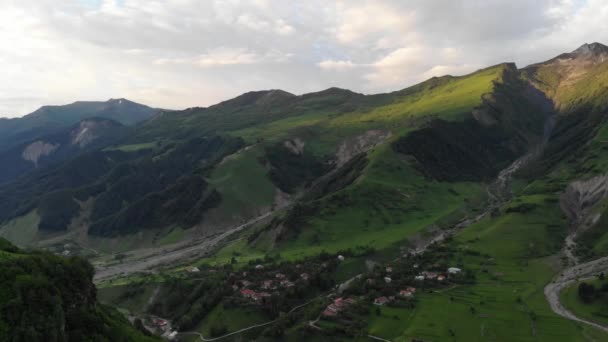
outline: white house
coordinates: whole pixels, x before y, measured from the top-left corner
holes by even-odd
[[[461,269],[459,268],[454,267],[450,267],[449,269],[448,267],[448,273],[451,274],[457,274],[461,272]]]

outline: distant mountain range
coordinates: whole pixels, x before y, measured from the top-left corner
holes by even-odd
[[[30,114],[20,118],[0,118],[0,151],[51,134],[75,124],[84,119],[96,117],[110,119],[125,125],[131,125],[149,118],[159,112],[159,110],[124,99],[112,99],[105,102],[82,101],[60,106],[44,106]]]

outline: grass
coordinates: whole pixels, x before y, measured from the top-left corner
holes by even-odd
[[[560,294],[560,299],[566,309],[567,309],[579,317],[587,319],[604,325],[608,325],[608,309],[604,298],[599,298],[590,303],[586,303],[581,300],[578,294],[578,285],[583,282],[594,285],[598,290],[607,282],[596,279],[591,279],[578,282],[575,282],[568,287],[562,290]]]
[[[551,280],[557,269],[555,260],[548,257],[558,251],[563,234],[567,228],[556,203],[541,196],[520,196],[504,208],[500,216],[487,218],[467,228],[457,235],[452,243],[460,249],[453,262],[474,271],[477,277],[475,285],[461,286],[439,293],[420,293],[415,310],[383,308],[381,317],[370,316],[370,333],[395,341],[408,341],[412,338],[427,340],[484,341],[488,340],[547,341],[607,341],[608,336],[593,328],[563,319],[552,312],[543,294],[544,285]],[[538,206],[524,214],[516,212],[506,212],[508,208],[518,207],[523,203],[533,203]]]
[[[399,135],[424,122],[424,118],[428,116],[450,120],[459,120],[467,115],[482,102],[482,95],[492,91],[494,81],[500,81],[505,65],[500,65],[464,76],[450,78],[443,82],[436,82],[432,79],[417,86],[390,94],[392,100],[380,105],[344,113],[314,111],[231,132],[230,134],[242,137],[247,141],[252,142],[262,139],[273,141],[280,141],[290,137],[301,137],[307,142],[311,151],[320,157],[334,153],[338,145],[347,138],[371,129],[387,129]],[[370,96],[369,101],[374,101]]]
[[[219,304],[213,309],[197,327],[195,330],[203,334],[206,338],[210,338],[210,331],[213,326],[222,326],[226,327],[228,333],[236,331],[250,326],[267,322],[272,320],[266,316],[264,312],[254,306],[250,307],[226,308],[223,304]]]
[[[278,248],[282,256],[297,258],[319,253],[323,250],[334,252],[356,246],[369,246],[378,249],[386,248],[399,241],[403,241],[416,234],[421,233],[429,226],[463,208],[465,204],[464,199],[478,195],[481,191],[479,184],[467,183],[439,183],[425,179],[391,149],[390,144],[384,144],[370,155],[370,162],[363,174],[354,185],[320,201],[321,211],[312,218],[306,227],[302,227],[301,232],[295,240],[284,242]],[[344,205],[343,201],[347,201],[348,205]]]
[[[40,218],[36,212],[37,211],[32,211],[26,215],[16,218],[8,222],[0,228],[0,237],[6,238],[8,240],[21,247],[31,246],[32,244],[36,242],[38,233],[38,225]]]
[[[149,299],[152,297],[158,285],[152,283],[148,283],[137,287],[138,290],[134,292],[129,290],[130,285],[121,285],[98,288],[98,299],[103,303],[115,306],[119,306],[121,309],[125,309],[132,313],[138,314],[146,311]]]
[[[112,151],[133,152],[137,152],[143,150],[152,149],[156,147],[158,143],[154,142],[148,142],[144,143],[132,144],[127,145],[123,145],[112,147],[107,148],[104,150],[108,151]]]
[[[269,208],[273,203],[275,195],[275,188],[268,177],[266,168],[259,162],[258,158],[262,155],[263,151],[259,145],[254,147],[237,153],[228,157],[214,169],[207,181],[217,189],[221,195],[222,199],[219,210],[225,217],[241,217],[250,215],[254,215],[263,208]]]

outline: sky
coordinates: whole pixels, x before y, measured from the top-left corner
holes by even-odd
[[[47,104],[65,104],[80,100],[106,100],[112,98],[125,98],[159,108],[176,109],[211,105],[251,90],[281,89],[297,94],[318,91],[335,86],[368,94],[398,90],[435,76],[464,74],[502,62],[516,62],[519,67],[545,60],[574,49],[586,42],[608,43],[608,4],[603,0],[407,0],[340,0],[249,0],[0,0],[0,117],[18,117]]]

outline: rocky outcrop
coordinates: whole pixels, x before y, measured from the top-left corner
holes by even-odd
[[[560,206],[562,210],[568,218],[571,226],[578,227],[581,225],[589,226],[594,224],[599,218],[599,214],[591,215],[591,211],[597,204],[608,196],[608,176],[604,176],[595,177],[584,181],[578,180],[569,184],[565,191],[560,197]]]
[[[30,144],[24,149],[22,153],[22,157],[24,160],[32,162],[37,168],[38,162],[41,157],[49,155],[56,151],[60,144],[53,144],[42,141],[37,141]]]
[[[369,130],[362,134],[346,140],[339,146],[336,155],[336,166],[341,167],[355,156],[368,151],[379,144],[383,142],[392,136],[391,132],[386,130],[378,130]]]
[[[295,139],[288,140],[283,143],[284,146],[294,154],[299,155],[303,153],[305,145],[305,142],[299,138],[295,138]]]
[[[77,127],[70,132],[71,139],[70,144],[77,147],[83,148],[87,146],[97,139],[107,129],[111,127],[117,125],[113,122],[104,120],[82,120]]]

